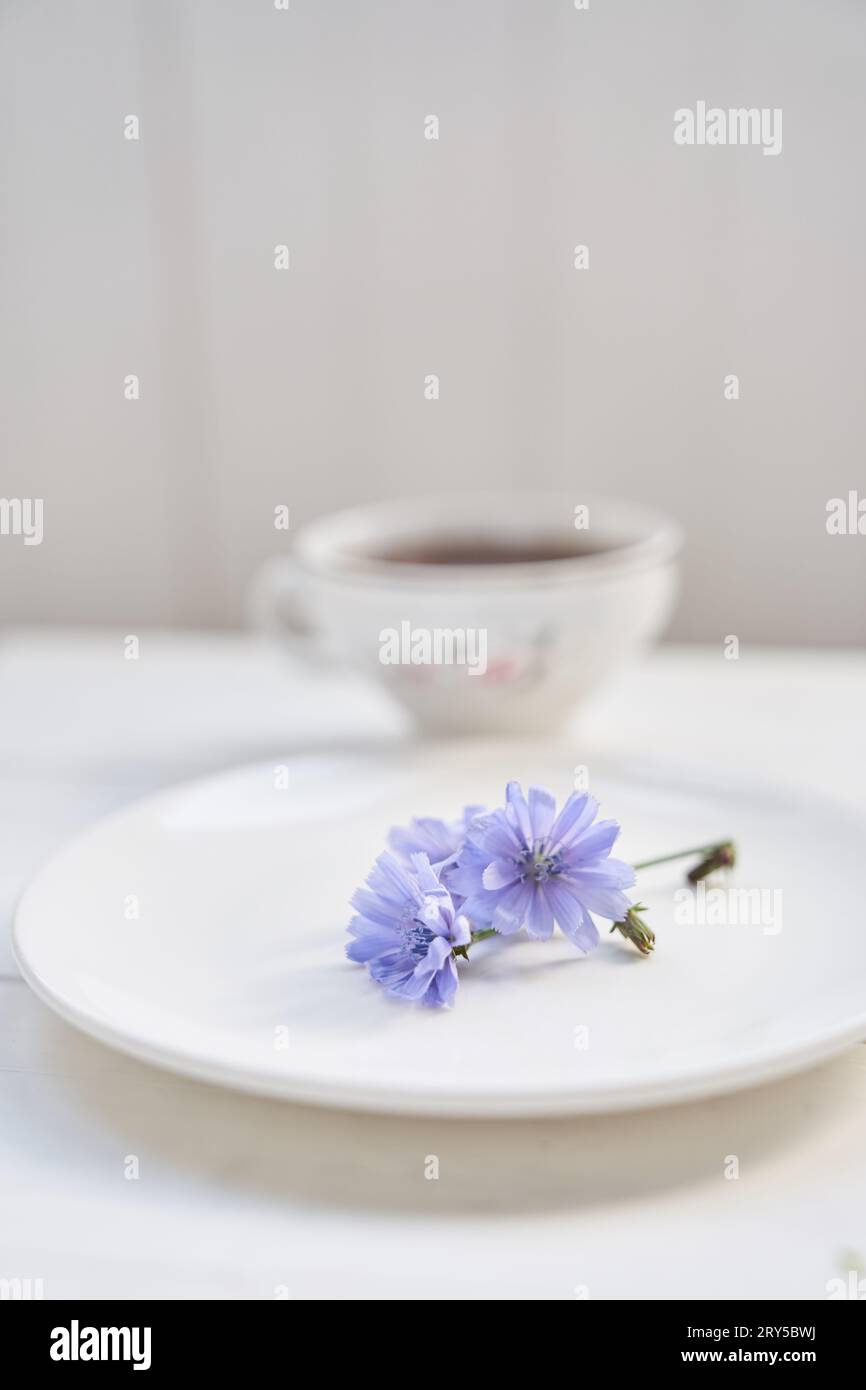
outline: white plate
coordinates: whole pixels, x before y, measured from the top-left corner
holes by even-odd
[[[271,763],[200,781],[147,800],[105,821],[58,855],[34,880],[20,903],[13,934],[17,957],[28,982],[60,1015],[105,1042],[162,1067],[250,1091],[310,1102],[401,1112],[504,1115],[606,1111],[710,1095],[792,1072],[866,1036],[866,950],[862,823],[834,807],[732,781],[670,775],[645,767],[616,772],[592,768],[592,790],[624,829],[617,853],[631,860],[729,835],[741,846],[736,887],[766,890],[764,925],[685,925],[676,921],[674,893],[684,884],[681,866],[648,870],[638,883],[659,940],[650,960],[605,931],[596,952],[582,959],[560,934],[548,943],[497,939],[474,947],[453,1011],[430,1010],[385,998],[363,968],[344,959],[347,900],[380,850],[389,826],[418,814],[455,815],[465,802],[499,803],[508,777],[548,784],[561,798],[572,789],[574,753],[545,746],[464,744],[300,758],[288,764],[288,789],[279,788]],[[782,930],[773,928],[773,892],[782,891]]]

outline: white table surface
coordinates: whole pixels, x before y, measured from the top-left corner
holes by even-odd
[[[15,899],[36,866],[79,827],[144,792],[218,768],[311,746],[407,736],[402,720],[374,690],[343,676],[299,673],[272,650],[237,636],[143,632],[139,662],[123,660],[123,633],[8,633],[0,646],[0,1248],[0,1278],[42,1279],[45,1297],[366,1298],[547,1298],[744,1297],[825,1298],[827,1281],[866,1268],[866,1047],[856,1046],[834,1061],[788,1081],[704,1103],[606,1118],[495,1123],[371,1117],[257,1100],[165,1075],[102,1047],[56,1019],[21,982],[5,940]],[[707,762],[822,792],[866,812],[866,655],[741,649],[739,661],[726,661],[718,648],[661,650],[584,714],[572,732],[576,764],[607,754]],[[425,1180],[425,1157],[439,1156],[439,1181]],[[728,1155],[739,1157],[739,1179],[724,1177]],[[123,1176],[130,1155],[138,1157],[138,1180]]]

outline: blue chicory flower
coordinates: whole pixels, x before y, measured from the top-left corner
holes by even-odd
[[[486,809],[483,805],[467,805],[457,820],[450,822],[431,817],[415,818],[405,827],[392,827],[388,837],[388,842],[391,848],[406,865],[410,865],[412,854],[425,853],[441,881],[451,891],[455,906],[459,908],[463,898],[454,891],[453,880],[457,857],[465,842],[469,824]]]
[[[452,948],[468,945],[472,931],[466,918],[458,912],[448,891],[424,852],[411,853],[408,868],[394,853],[386,851],[379,856],[367,880],[367,886],[356,891],[351,902],[357,913],[347,928],[354,939],[345,950],[351,960],[368,965],[370,974],[390,995],[419,1001],[428,1006],[449,1005],[453,1000],[459,983]]]
[[[450,887],[464,897],[462,911],[475,923],[491,924],[500,934],[513,934],[525,925],[529,936],[538,939],[549,939],[556,924],[582,952],[587,953],[597,944],[599,937],[591,912],[613,921],[624,919],[631,905],[622,890],[636,882],[633,868],[609,856],[620,826],[613,820],[595,822],[599,804],[586,793],[572,793],[557,817],[555,797],[544,788],[530,787],[527,801],[518,783],[511,781],[506,788],[506,806],[476,818],[468,827],[466,843],[451,877]]]

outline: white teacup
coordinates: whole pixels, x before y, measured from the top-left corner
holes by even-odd
[[[423,728],[448,733],[537,733],[555,729],[591,691],[659,634],[669,618],[676,594],[681,533],[676,523],[644,506],[592,497],[576,508],[572,498],[555,494],[498,492],[366,504],[315,520],[298,529],[291,557],[271,560],[257,576],[250,595],[253,621],[319,654],[366,670],[409,708]]]

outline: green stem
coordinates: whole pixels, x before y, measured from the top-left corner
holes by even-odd
[[[471,945],[498,934],[492,926],[485,929],[473,930],[471,934]]]
[[[641,870],[650,867],[670,862],[686,857],[706,856],[717,851],[728,842],[722,841],[716,843],[692,848],[634,863],[632,867],[636,870]]]

